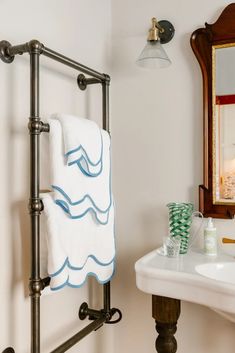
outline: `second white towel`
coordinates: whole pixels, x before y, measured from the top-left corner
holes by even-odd
[[[46,219],[47,227],[48,259],[48,272],[51,279],[51,290],[59,289],[66,285],[73,287],[80,287],[89,275],[95,276],[100,283],[104,283],[110,280],[114,272],[115,252],[114,225],[114,209],[113,205],[110,207],[109,220],[106,225],[95,223],[90,214],[87,214],[82,220],[69,218],[58,205],[56,205],[51,194],[44,194],[43,199],[44,208]]]

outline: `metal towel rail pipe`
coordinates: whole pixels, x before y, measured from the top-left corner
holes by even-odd
[[[22,45],[12,46],[8,41],[0,41],[0,59],[6,63],[11,63],[14,59],[15,55],[21,55],[27,52],[30,56],[30,114],[28,127],[30,136],[30,189],[29,210],[31,221],[31,274],[29,282],[30,295],[31,299],[31,353],[40,353],[40,298],[41,292],[45,287],[49,285],[50,278],[40,279],[40,214],[43,209],[43,205],[39,195],[40,189],[40,134],[43,132],[49,132],[49,125],[42,122],[40,118],[39,107],[39,76],[40,68],[39,61],[41,53],[47,57],[88,75],[93,78],[87,78],[82,74],[78,75],[77,81],[80,89],[85,90],[87,85],[99,83],[102,85],[102,106],[103,128],[109,131],[109,90],[110,78],[108,75],[100,73],[45,47],[43,44],[36,40],[32,40]],[[92,322],[80,331],[51,352],[52,353],[63,353],[91,332],[98,329],[105,323],[115,323],[121,320],[122,315],[119,309],[111,308],[110,299],[110,282],[103,285],[103,308],[99,310],[90,309],[87,303],[83,303],[80,307],[79,312],[79,318],[82,320],[88,317]],[[7,347],[3,353],[14,353],[13,347]],[[117,313],[118,318],[112,321],[112,317]]]
[[[30,53],[36,50],[40,54],[42,54],[52,59],[72,68],[102,81],[106,81],[106,75],[98,72],[88,67],[73,60],[46,47],[41,43],[37,40],[32,40],[28,42],[20,45],[13,46],[7,41],[0,41],[0,58],[6,63],[11,63],[14,59],[15,55],[21,55],[27,52]]]
[[[103,316],[97,319],[92,322],[79,332],[66,341],[50,353],[62,353],[64,352],[80,341],[83,338],[93,331],[99,329],[103,324],[106,320],[105,316]]]

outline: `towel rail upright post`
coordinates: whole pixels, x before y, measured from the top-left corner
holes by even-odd
[[[42,207],[39,196],[40,168],[39,162],[40,154],[40,133],[37,128],[40,126],[39,107],[39,61],[40,53],[35,47],[34,50],[30,51],[30,116],[29,120],[30,148],[30,191],[29,210],[31,217],[31,266],[30,270],[31,274],[29,283],[31,302],[31,353],[40,353],[40,298],[41,292],[40,269],[40,214]]]
[[[39,63],[41,54],[83,73],[88,74],[92,78],[87,78],[82,74],[78,75],[77,82],[80,89],[85,90],[87,85],[100,83],[102,86],[102,112],[103,128],[109,132],[109,92],[110,78],[107,74],[102,74],[79,63],[47,48],[37,40],[33,40],[24,44],[13,46],[8,42],[4,40],[0,42],[0,59],[6,63],[12,63],[14,59],[15,55],[21,55],[28,52],[30,56],[30,114],[28,127],[30,138],[30,187],[29,210],[31,222],[31,251],[30,270],[29,289],[31,300],[31,353],[40,353],[40,298],[41,292],[45,287],[49,285],[50,277],[40,279],[40,215],[43,208],[43,204],[40,198],[40,134],[43,132],[49,132],[50,128],[48,124],[43,123],[40,118],[39,109],[39,75],[40,67]],[[79,318],[83,320],[88,317],[92,322],[52,351],[52,353],[63,353],[90,333],[101,327],[104,323],[111,324],[119,322],[122,317],[121,311],[116,308],[111,308],[110,293],[110,282],[103,285],[103,308],[99,310],[90,309],[87,303],[82,303],[79,310]],[[3,353],[14,353],[13,347],[7,347]],[[111,318],[118,313],[118,317],[114,320]]]
[[[109,118],[109,92],[110,78],[107,74],[106,76],[105,74],[106,80],[102,82],[102,108],[103,122],[102,120],[103,128],[106,130],[110,133]],[[106,283],[108,284],[104,284],[103,291],[104,305],[104,309],[106,312],[110,312],[111,308],[110,307],[110,282]]]

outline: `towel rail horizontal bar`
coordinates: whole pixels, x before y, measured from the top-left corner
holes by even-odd
[[[62,353],[68,350],[82,339],[93,331],[94,331],[100,328],[106,320],[106,317],[102,315],[101,317],[95,320],[91,323],[85,327],[80,331],[51,352],[52,353]]]
[[[76,61],[54,51],[46,47],[41,43],[37,40],[32,40],[26,43],[20,45],[12,46],[8,41],[2,40],[4,41],[0,41],[0,58],[6,63],[11,63],[14,59],[14,55],[21,55],[27,52],[29,53],[36,52],[52,59],[72,68],[102,81],[102,82],[106,82],[110,78],[106,75],[77,62]]]
[[[42,53],[43,55],[48,57],[50,58],[74,69],[84,73],[101,80],[104,82],[106,81],[106,75],[98,72],[92,69],[88,68],[88,67],[58,53],[46,47],[44,47]]]

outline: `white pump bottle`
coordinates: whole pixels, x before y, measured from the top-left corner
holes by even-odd
[[[204,251],[206,255],[212,256],[216,256],[217,254],[217,238],[216,229],[213,224],[212,219],[210,216],[208,219],[208,223],[205,229],[204,230]]]

